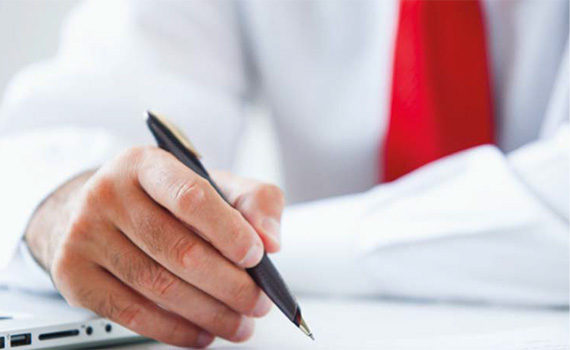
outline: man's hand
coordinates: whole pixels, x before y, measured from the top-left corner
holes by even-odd
[[[253,333],[253,318],[268,314],[271,303],[243,269],[257,265],[265,250],[270,253],[279,250],[279,223],[284,204],[282,192],[275,186],[238,178],[226,173],[212,175],[236,209],[227,204],[208,183],[166,152],[154,147],[139,147],[128,150],[95,172],[83,174],[69,181],[52,194],[37,210],[27,229],[26,239],[33,255],[49,271],[56,286],[69,304],[87,308],[142,335],[175,345],[206,347],[217,336],[233,341],[244,341]]]

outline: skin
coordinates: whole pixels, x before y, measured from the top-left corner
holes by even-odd
[[[33,256],[50,274],[55,285],[70,305],[87,308],[144,336],[177,346],[190,347],[207,347],[217,336],[236,342],[244,341],[253,334],[253,318],[267,315],[271,306],[270,301],[243,269],[258,264],[264,249],[270,253],[280,250],[279,225],[285,199],[277,186],[237,177],[228,173],[212,172],[212,176],[233,206],[226,204],[210,185],[169,154],[155,147],[135,147],[124,152],[97,170],[81,174],[62,185],[41,204],[30,221],[25,237]]]

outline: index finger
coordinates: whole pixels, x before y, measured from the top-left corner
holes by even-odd
[[[238,211],[225,202],[209,183],[168,153],[157,148],[151,148],[145,154],[137,169],[137,177],[138,181],[146,193],[157,202],[186,224],[190,226],[224,255],[228,259],[245,268],[252,267],[259,263],[264,253],[263,243],[253,228]]]

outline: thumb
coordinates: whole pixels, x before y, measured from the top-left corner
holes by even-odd
[[[278,186],[236,176],[226,172],[212,172],[212,177],[234,208],[236,208],[254,228],[260,236],[268,253],[273,253],[279,251],[281,247],[281,216],[284,208],[285,202],[284,194]]]

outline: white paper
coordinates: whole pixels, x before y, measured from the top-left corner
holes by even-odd
[[[424,350],[429,349],[448,350],[565,350],[570,349],[568,341],[569,331],[568,310],[499,308],[487,306],[475,306],[416,303],[397,301],[302,299],[303,313],[315,336],[316,341],[312,341],[296,328],[277,310],[273,310],[267,318],[258,321],[256,333],[251,340],[243,344],[234,344],[224,341],[216,341],[211,348],[221,350],[240,349],[247,350],[312,349],[361,349]],[[128,347],[130,349],[175,349],[166,345],[151,343]]]

